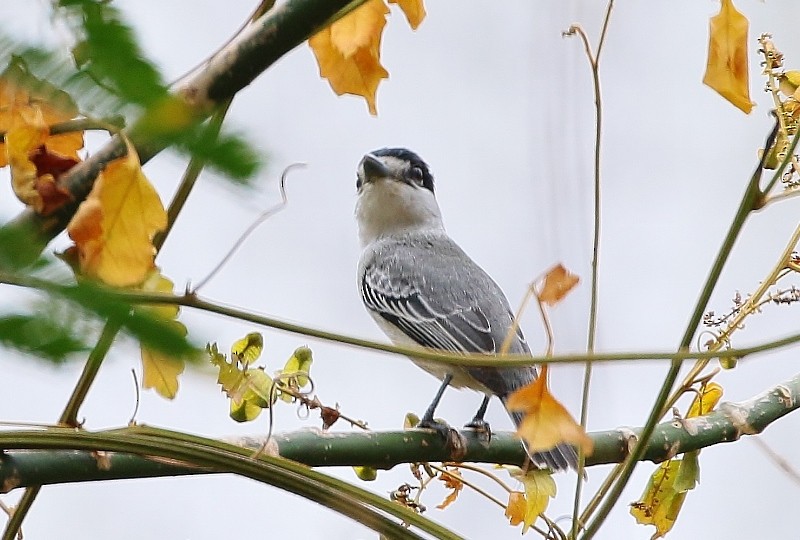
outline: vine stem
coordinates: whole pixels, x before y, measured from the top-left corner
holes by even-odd
[[[405,356],[412,356],[446,365],[461,365],[467,367],[517,367],[535,364],[564,364],[592,362],[616,362],[657,360],[682,361],[703,358],[742,358],[800,343],[800,332],[749,347],[733,348],[715,352],[683,350],[676,351],[638,351],[556,355],[551,357],[514,354],[491,356],[476,354],[462,355],[418,347],[397,346],[383,342],[360,338],[350,335],[315,328],[229,306],[219,302],[203,299],[191,294],[176,295],[169,293],[103,290],[103,294],[111,300],[133,304],[150,305],[154,304],[177,305],[252,323],[261,326],[325,341]],[[75,286],[67,286],[29,276],[20,276],[0,271],[0,283],[35,289],[73,298]]]
[[[594,186],[593,233],[591,272],[591,294],[587,343],[587,353],[592,354],[595,348],[598,306],[599,257],[601,218],[601,153],[602,131],[602,100],[599,70],[599,62],[606,36],[613,6],[613,0],[609,0],[606,10],[596,52],[592,53],[588,37],[583,28],[578,25],[572,25],[564,35],[578,35],[583,43],[585,52],[591,68],[595,106]],[[580,524],[578,519],[584,480],[585,455],[579,448],[577,477],[573,507],[573,516],[570,534],[571,540],[576,538]],[[588,422],[588,410],[589,392],[592,375],[592,362],[586,362],[582,387],[580,418],[581,427],[585,430]]]

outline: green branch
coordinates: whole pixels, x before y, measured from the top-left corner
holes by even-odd
[[[461,538],[452,532],[404,507],[353,485],[320,473],[293,461],[270,456],[252,459],[252,451],[216,441],[163,430],[129,429],[97,433],[60,428],[52,428],[44,431],[10,432],[0,433],[0,451],[15,448],[31,450],[70,450],[132,453],[170,460],[178,460],[190,465],[235,474],[286,490],[323,505],[351,518],[372,529],[391,538],[405,538],[418,539],[422,537],[403,526],[400,521],[420,529],[436,538],[449,539]],[[95,468],[106,468],[105,456],[95,454]],[[383,514],[394,516],[398,521],[391,520]]]
[[[4,452],[0,465],[0,493],[31,485],[231,472],[230,466],[219,467],[202,460],[189,459],[168,453],[146,452],[146,454],[187,460],[195,466],[131,455],[138,447],[121,445],[111,446],[110,442],[140,437],[163,441],[166,446],[178,440],[188,444],[198,439],[152,428],[135,427],[99,433],[77,432],[60,428],[0,432],[0,451]],[[424,430],[381,432],[324,433],[320,431],[303,431],[273,435],[267,452],[310,467],[365,465],[386,470],[403,463],[449,461],[450,457],[437,434]],[[642,455],[641,460],[659,462],[683,453],[737,440],[743,435],[757,434],[782,417],[800,407],[800,373],[792,378],[748,400],[736,403],[724,402],[714,411],[704,416],[661,423],[657,426]],[[522,464],[527,457],[517,438],[512,433],[495,433],[489,443],[477,438],[473,431],[463,431],[467,446],[464,462]],[[586,457],[587,466],[622,462],[643,430],[631,428],[590,433],[595,445],[594,455]],[[262,448],[264,437],[246,437],[227,440],[251,450]],[[92,450],[107,450],[115,452],[102,457],[102,468]]]

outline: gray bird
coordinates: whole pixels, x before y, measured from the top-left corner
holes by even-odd
[[[358,286],[363,303],[380,327],[395,344],[420,346],[459,353],[497,354],[512,326],[513,315],[508,302],[500,287],[445,232],[439,207],[434,195],[434,179],[426,163],[415,153],[403,148],[384,148],[365,155],[359,164],[357,175],[358,198],[355,212],[363,251],[358,268]],[[533,381],[537,375],[535,367],[466,367],[438,364],[412,358],[417,365],[442,380],[442,385],[421,420],[420,426],[442,430],[447,428],[436,422],[433,415],[446,387],[469,388],[484,393],[484,398],[474,418],[467,426],[489,432],[484,417],[491,395],[498,396],[504,404],[513,391]],[[577,468],[577,453],[572,445],[562,444],[549,451],[533,453],[530,457],[535,465],[555,470]],[[521,331],[517,328],[508,353],[530,354],[530,350]],[[520,423],[522,414],[509,412],[516,425]]]

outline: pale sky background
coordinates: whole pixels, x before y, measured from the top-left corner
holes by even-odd
[[[369,116],[362,99],[336,96],[319,76],[313,56],[306,44],[289,53],[236,98],[226,125],[245,134],[270,160],[252,192],[239,192],[210,174],[203,176],[157,261],[179,289],[204,277],[257,214],[278,200],[276,179],[287,164],[301,160],[310,166],[289,177],[289,207],[263,225],[201,294],[209,299],[315,327],[376,339],[384,338],[360,304],[354,283],[359,250],[353,216],[356,165],[364,153],[384,146],[407,146],[427,160],[437,178],[437,193],[449,232],[497,281],[516,305],[533,278],[559,260],[584,279],[580,288],[552,313],[558,352],[581,351],[585,346],[589,295],[594,118],[590,71],[579,40],[560,37],[573,21],[583,24],[595,44],[606,2],[552,1],[428,1],[428,19],[413,33],[395,7],[384,35],[382,60],[392,76],[379,87],[377,119]],[[598,351],[664,350],[676,347],[706,274],[732,218],[769,126],[770,97],[763,93],[756,38],[771,31],[790,68],[800,66],[797,2],[738,0],[735,4],[749,17],[753,113],[747,117],[702,84],[709,17],[720,8],[717,1],[664,0],[616,3],[602,60],[604,110],[602,239]],[[373,540],[377,536],[357,523],[274,488],[231,477],[213,476],[45,487],[25,523],[26,538],[210,538],[262,536]],[[217,341],[222,349],[249,331],[263,331],[268,369],[279,369],[297,345],[309,344],[316,355],[313,372],[320,398],[378,429],[398,429],[407,411],[423,412],[439,383],[401,357],[352,349],[186,310],[181,317],[197,342]],[[788,537],[798,530],[792,502],[799,487],[771,463],[751,440],[705,449],[700,456],[701,484],[689,494],[671,539]],[[118,1],[148,54],[172,80],[224,43],[247,16],[255,1],[189,2]],[[179,395],[172,403],[143,392],[137,421],[214,437],[267,432],[266,418],[245,426],[234,423],[212,374],[193,372],[183,376]],[[3,350],[0,420],[51,422],[57,418],[81,369],[80,358],[60,369]],[[726,312],[736,291],[751,292],[771,268],[797,222],[798,201],[786,201],[751,218],[718,285],[709,308]],[[667,368],[665,362],[608,364],[596,367],[591,394],[590,431],[642,424]],[[114,347],[80,413],[89,429],[125,425],[135,405],[130,370],[139,367],[138,353],[128,342]],[[446,493],[437,486],[426,494],[427,515],[471,539],[517,539],[498,507],[467,490],[446,512],[434,509]],[[729,401],[745,400],[796,373],[796,351],[761,355],[717,376]],[[45,1],[5,0],[0,7],[3,32],[66,47],[65,35],[52,32]],[[634,523],[626,505],[639,497],[654,465],[642,463],[598,538],[649,538],[653,530]],[[738,347],[797,332],[798,306],[769,306],[734,337]],[[790,415],[768,429],[762,439],[796,467],[800,415]],[[183,169],[182,159],[164,154],[145,170],[167,203]],[[457,426],[470,419],[481,398],[476,393],[448,391],[438,414]],[[551,378],[555,393],[577,416],[582,368],[554,368]],[[412,477],[402,465],[365,485],[348,469],[327,471],[384,495]],[[575,475],[558,474],[559,493],[547,512],[554,519],[571,512]],[[319,425],[286,406],[276,408],[276,430],[285,431]],[[543,333],[534,309],[522,322],[533,350],[543,351]],[[0,188],[0,216],[4,221],[21,210],[4,179]],[[494,402],[487,417],[497,431],[512,427],[501,406]],[[22,309],[24,298],[3,288],[0,310]],[[590,469],[587,496],[599,486],[608,466]],[[10,505],[19,495],[2,497]]]

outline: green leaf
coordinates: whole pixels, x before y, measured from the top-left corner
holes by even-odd
[[[151,61],[145,58],[132,29],[126,24],[120,12],[107,1],[97,0],[64,0],[58,3],[62,13],[69,20],[75,21],[75,31],[80,54],[77,60],[94,78],[125,100],[145,107],[153,104],[167,94],[167,89],[159,72]]]
[[[682,456],[675,481],[674,486],[675,491],[680,492],[688,491],[694,489],[699,481],[699,463],[698,458],[699,454],[699,450],[695,451],[687,452]]]
[[[81,47],[82,60],[87,63],[80,69],[76,69],[72,61],[61,52],[30,47],[5,37],[0,32],[0,57],[7,56],[12,57],[13,74],[15,82],[41,99],[63,103],[71,110],[76,104],[82,114],[109,119],[109,123],[120,123],[119,116],[125,117],[121,124],[131,124],[134,117],[138,118],[136,125],[137,140],[146,140],[202,160],[211,168],[242,185],[263,166],[263,158],[242,136],[226,133],[219,134],[195,117],[195,113],[177,97],[169,95],[165,87],[160,86],[160,77],[152,76],[158,81],[147,83],[151,90],[144,90],[137,80],[134,88],[127,88],[127,69],[116,69],[120,65],[125,65],[121,59],[116,59],[110,74],[119,74],[119,79],[110,82],[96,72],[96,65],[82,57],[91,53],[87,45]],[[185,109],[178,114],[171,114],[179,107],[175,104],[182,104]],[[79,0],[78,4],[93,3]],[[135,54],[128,50],[127,55]]]
[[[37,315],[18,314],[0,317],[0,342],[6,346],[34,355],[40,358],[58,363],[64,362],[67,356],[74,353],[88,351],[90,347],[72,334],[69,329],[59,324],[47,316]]]
[[[263,162],[259,155],[246,140],[239,136],[222,133],[216,138],[208,137],[203,126],[199,126],[187,136],[175,140],[179,148],[194,157],[204,159],[210,167],[236,181],[242,182],[250,178],[263,166]]]
[[[84,281],[75,286],[65,286],[53,285],[50,292],[72,301],[103,319],[115,321],[122,325],[123,330],[137,339],[143,346],[161,352],[166,355],[191,359],[197,357],[198,349],[190,343],[180,329],[175,327],[171,319],[164,319],[153,314],[151,310],[134,308],[132,304],[124,301],[113,291],[90,282]]]
[[[253,332],[247,334],[244,338],[237,340],[231,347],[231,356],[239,362],[245,368],[259,358],[263,350],[263,336],[257,332]]]
[[[360,480],[365,481],[373,481],[377,479],[378,472],[376,468],[367,466],[354,466],[353,469],[356,475]]]

